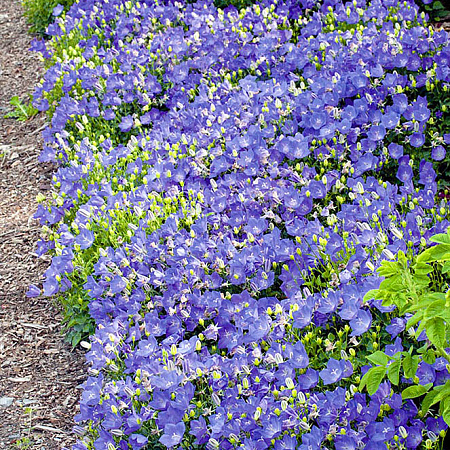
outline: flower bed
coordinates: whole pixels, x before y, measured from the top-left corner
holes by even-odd
[[[402,400],[401,389],[415,383],[444,384],[450,377],[443,357],[430,364],[418,360],[417,379],[385,380],[371,396],[358,386],[371,364],[366,357],[380,349],[389,355],[421,346],[396,308],[373,299],[363,304],[365,292],[378,287],[382,279],[374,270],[401,250],[411,259],[428,245],[431,236],[448,228],[449,208],[444,188],[448,179],[449,67],[450,51],[448,34],[434,31],[412,2],[382,1],[267,1],[239,11],[232,6],[220,11],[210,2],[103,1],[80,0],[50,27],[51,42],[33,46],[44,55],[48,70],[35,95],[35,106],[48,112],[52,124],[44,131],[43,161],[57,161],[52,202],[42,199],[37,214],[45,234],[37,253],[53,255],[42,289],[32,286],[28,295],[59,295],[74,345],[90,333],[87,357],[90,375],[84,387],[78,416],[80,439],[73,449],[181,448],[190,449],[334,449],[439,448],[447,426],[436,410],[421,417],[413,400]]]

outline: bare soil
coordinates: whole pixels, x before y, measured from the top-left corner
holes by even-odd
[[[37,208],[36,195],[41,192],[48,196],[51,191],[51,179],[53,167],[40,164],[37,159],[42,146],[41,133],[46,121],[45,114],[39,114],[23,122],[5,118],[5,114],[13,109],[9,103],[11,98],[16,95],[26,102],[45,70],[37,55],[28,50],[32,39],[28,32],[19,0],[0,0],[0,449],[60,449],[76,442],[72,432],[73,418],[77,411],[79,399],[79,386],[85,378],[82,353],[71,349],[70,345],[64,342],[61,332],[61,316],[54,300],[45,298],[29,299],[25,295],[30,283],[38,284],[49,261],[37,258],[33,253],[40,234],[38,222],[32,218]]]

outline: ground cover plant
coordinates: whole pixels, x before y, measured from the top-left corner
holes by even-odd
[[[390,286],[409,298],[402,276],[382,271],[386,260],[405,270],[432,242],[432,236],[445,233],[449,225],[448,178],[450,47],[447,33],[434,31],[416,4],[406,1],[266,1],[238,10],[233,6],[218,10],[212,2],[106,1],[80,0],[49,27],[50,42],[33,44],[46,61],[47,73],[36,90],[34,107],[47,112],[51,123],[44,133],[43,161],[57,161],[52,202],[41,198],[37,214],[45,232],[37,253],[53,255],[42,287],[32,286],[28,295],[58,296],[64,307],[70,339],[88,347],[89,378],[83,387],[76,449],[320,449],[442,448],[447,426],[447,400],[421,410],[421,394],[440,390],[449,380],[445,335],[438,350],[420,320],[411,324],[408,310],[384,297]],[[432,288],[446,296],[448,281],[437,260],[430,266],[440,274]]]
[[[30,26],[29,32],[42,36],[46,36],[46,29],[54,20],[57,16],[61,15],[64,9],[68,9],[74,2],[74,0],[22,0],[22,6],[24,10],[24,14]]]

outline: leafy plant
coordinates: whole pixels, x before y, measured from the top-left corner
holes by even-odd
[[[446,7],[442,2],[438,0],[433,1],[427,0],[429,1],[422,1],[422,9],[429,14],[431,20],[437,21],[447,17],[450,15],[450,11],[448,8],[448,3]]]
[[[21,450],[25,450],[30,448],[32,443],[29,437],[23,437],[14,442],[14,447]]]
[[[15,108],[13,110],[5,115],[5,118],[13,118],[23,122],[29,119],[37,114],[38,110],[31,105],[31,100],[26,104],[21,101],[18,96],[13,96],[9,103]]]
[[[53,13],[54,8],[60,3],[66,11],[76,0],[22,0],[22,5],[24,9],[24,14],[30,26],[30,32],[43,36],[45,36],[48,25],[52,23],[55,17]]]
[[[391,357],[379,350],[366,358],[375,365],[361,378],[360,389],[366,388],[371,396],[375,393],[385,376],[395,385],[403,384],[407,385],[401,393],[404,400],[425,396],[421,404],[421,414],[425,415],[433,405],[439,404],[439,411],[446,423],[450,425],[450,380],[442,385],[420,382],[417,373],[420,363],[433,364],[437,358],[443,358],[450,364],[450,356],[448,352],[450,332],[450,289],[445,293],[433,290],[443,283],[436,283],[434,275],[447,274],[450,270],[450,227],[445,234],[437,234],[429,239],[438,245],[429,248],[423,252],[410,264],[404,253],[400,251],[396,261],[383,261],[378,273],[385,278],[378,289],[369,291],[365,296],[365,300],[373,298],[382,300],[382,306],[396,305],[401,315],[410,314],[405,327],[408,331],[412,327],[416,341],[425,331],[427,339],[424,345],[411,346],[408,351],[398,352]],[[401,380],[401,372],[405,380]]]
[[[23,436],[14,442],[14,447],[21,450],[26,450],[30,448],[31,448],[32,442],[30,437],[32,426],[32,421],[33,417],[32,416],[35,410],[31,407],[25,407],[23,412],[27,415],[27,419],[28,425],[26,429],[26,436]]]

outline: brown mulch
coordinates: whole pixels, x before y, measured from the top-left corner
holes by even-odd
[[[61,316],[53,300],[45,298],[29,299],[24,295],[30,283],[38,284],[49,261],[36,258],[33,253],[40,234],[39,224],[32,217],[37,208],[36,196],[40,191],[48,195],[51,188],[52,167],[40,164],[37,159],[42,145],[41,132],[45,124],[45,115],[40,114],[24,122],[4,118],[5,113],[11,111],[10,100],[16,94],[25,102],[44,72],[43,66],[36,55],[28,51],[31,40],[22,12],[20,0],[0,0],[0,7],[0,449],[34,449],[45,450],[60,449],[76,442],[72,432],[73,418],[77,411],[80,392],[77,388],[85,378],[83,353],[71,349],[61,334]]]

